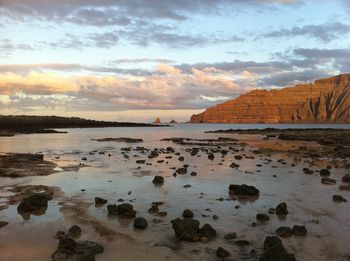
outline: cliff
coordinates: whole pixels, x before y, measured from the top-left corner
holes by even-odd
[[[289,87],[281,89],[265,90],[254,90],[238,97],[234,99],[207,109],[202,113],[196,115],[192,115],[190,122],[193,123],[350,123],[350,74],[343,74],[330,78],[317,80],[311,84],[299,84],[293,87]]]

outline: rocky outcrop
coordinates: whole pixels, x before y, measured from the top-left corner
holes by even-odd
[[[350,74],[343,74],[330,78],[317,80],[312,84],[299,84],[293,87],[289,87],[281,89],[265,90],[254,90],[243,95],[233,100],[215,106],[208,109],[202,113],[192,116],[190,122],[193,123],[350,123]]]

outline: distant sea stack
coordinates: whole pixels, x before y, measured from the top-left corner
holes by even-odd
[[[199,114],[193,115],[190,120],[191,123],[350,123],[350,74],[343,74],[329,78],[317,80],[312,84],[299,84],[293,87],[287,87],[282,89],[262,90],[254,90],[242,95],[237,98],[215,106],[210,108]]]

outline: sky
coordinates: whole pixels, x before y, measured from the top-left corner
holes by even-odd
[[[147,0],[0,0],[0,114],[12,114],[76,116],[93,119],[142,122],[149,122],[160,116],[162,121],[188,121],[191,115],[216,104],[225,102],[253,89],[280,88],[342,73],[350,73],[350,0]]]

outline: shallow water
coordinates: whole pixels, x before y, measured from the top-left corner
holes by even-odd
[[[57,241],[54,236],[58,230],[66,230],[73,224],[81,225],[83,232],[82,238],[101,243],[105,248],[105,253],[96,256],[96,260],[135,260],[141,258],[145,260],[215,260],[215,255],[208,250],[221,246],[230,251],[234,259],[257,260],[256,256],[249,254],[253,248],[262,254],[263,239],[268,235],[274,235],[277,228],[281,226],[306,225],[308,232],[307,237],[293,237],[282,240],[289,253],[294,253],[298,260],[346,260],[350,254],[348,243],[350,239],[350,209],[347,203],[332,203],[332,195],[339,194],[350,200],[350,191],[338,191],[338,186],[341,182],[341,177],[350,171],[342,168],[332,168],[331,176],[337,180],[337,185],[328,186],[321,184],[319,174],[304,175],[302,167],[310,167],[307,159],[301,159],[297,166],[291,167],[294,158],[284,153],[269,155],[254,155],[254,159],[243,158],[239,162],[233,159],[234,153],[230,152],[224,159],[218,152],[213,161],[208,160],[206,154],[200,152],[201,157],[194,157],[185,151],[186,147],[161,139],[170,137],[213,138],[224,136],[235,137],[247,143],[261,140],[259,135],[207,134],[203,131],[233,128],[264,128],[268,127],[293,128],[350,128],[350,125],[258,125],[178,124],[170,128],[113,128],[91,129],[68,129],[69,134],[44,134],[22,135],[0,138],[0,152],[41,152],[45,154],[45,159],[53,161],[62,166],[83,163],[89,165],[76,171],[64,171],[48,176],[17,178],[0,178],[0,204],[8,195],[9,188],[21,185],[42,185],[58,187],[62,190],[62,195],[49,202],[49,206],[45,214],[25,220],[18,214],[15,204],[0,212],[0,220],[8,221],[10,224],[0,229],[0,260],[50,260],[50,256],[57,247]],[[174,247],[174,236],[170,221],[180,216],[185,208],[191,209],[201,224],[209,223],[218,231],[218,238],[208,243],[194,243],[180,242],[178,250],[156,246],[158,244]],[[111,203],[117,203],[118,199],[131,200],[137,212],[137,216],[144,216],[149,222],[149,227],[144,231],[133,230],[132,220],[128,220],[108,217],[106,206],[96,207],[93,203],[96,196],[103,197]],[[147,155],[134,151],[129,152],[130,160],[123,159],[120,148],[142,146],[152,149],[171,146],[186,159],[181,163],[174,154],[172,159],[164,159],[164,154],[154,159],[147,159]],[[218,201],[219,198],[229,199],[228,188],[229,184],[245,184],[256,186],[260,191],[259,198],[252,201],[230,200]],[[270,221],[253,227],[257,213],[268,213],[269,208],[273,208],[281,202],[287,202],[290,213],[285,220],[281,220],[275,215],[270,215]],[[119,137],[142,138],[145,142],[138,144],[131,144],[112,142],[98,142],[90,140],[107,137]],[[248,240],[251,244],[243,248],[221,239],[226,232],[236,232],[238,236],[237,240]],[[147,212],[153,201],[164,201],[164,205],[160,206],[160,210],[169,213],[166,217],[157,217]],[[174,171],[169,167],[179,167],[189,163],[188,173],[196,171],[199,176],[182,175],[172,176]],[[159,187],[152,184],[153,175],[161,175],[165,177],[165,184]],[[136,159],[144,159],[153,165],[141,165],[141,170],[137,169]],[[229,167],[233,160],[241,165],[238,170]],[[253,155],[251,146],[244,146],[246,155]],[[160,218],[162,222],[156,224],[152,223],[152,218]],[[98,153],[90,155],[91,151],[106,151],[104,155]],[[311,166],[315,171],[326,166]],[[288,164],[277,162],[283,157]],[[219,216],[219,220],[213,220],[213,214]],[[265,165],[267,158],[273,161]],[[191,188],[183,188],[187,184],[191,184]],[[156,163],[163,158],[166,162]],[[82,157],[87,157],[87,161],[82,161]]]

